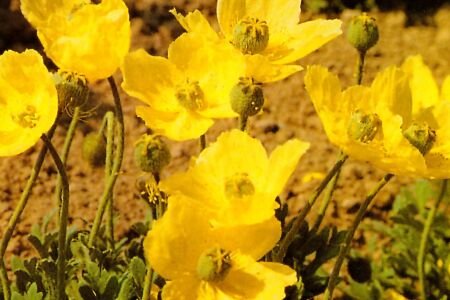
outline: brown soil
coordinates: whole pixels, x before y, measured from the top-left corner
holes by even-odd
[[[333,164],[339,151],[330,144],[304,88],[303,81],[304,71],[285,80],[265,87],[267,102],[264,113],[250,120],[250,133],[262,140],[269,151],[290,138],[295,137],[311,142],[311,149],[301,160],[282,197],[289,201],[291,212],[300,209],[307,198],[318,184],[318,179],[304,184],[301,178],[310,172],[326,172]],[[436,27],[404,27],[405,16],[402,12],[374,13],[380,28],[380,41],[368,54],[364,83],[370,83],[377,71],[393,64],[400,64],[408,55],[422,54],[440,83],[450,69],[450,8],[443,8],[436,14]],[[91,102],[99,106],[96,114],[87,118],[78,128],[68,163],[68,170],[71,182],[71,196],[70,215],[71,223],[79,228],[87,228],[92,222],[103,187],[103,170],[93,170],[82,160],[80,151],[83,135],[99,126],[99,122],[106,109],[112,109],[112,98],[107,82],[100,82],[92,85]],[[199,7],[214,23],[215,1],[209,0],[190,1],[128,0],[132,12],[133,50],[142,47],[156,55],[165,55],[169,44],[182,30],[167,10],[174,6],[185,12]],[[137,102],[121,91],[126,123],[126,146],[122,172],[115,189],[115,210],[117,217],[116,230],[119,236],[125,234],[131,223],[143,219],[145,208],[135,195],[134,183],[140,173],[133,161],[133,144],[146,129],[142,121],[135,116],[134,109]],[[325,221],[343,227],[351,220],[362,198],[375,183],[383,176],[383,172],[365,163],[349,159],[343,169],[333,204]],[[30,246],[26,239],[32,225],[40,222],[44,216],[54,212],[55,202],[54,192],[56,173],[49,159],[44,166],[7,253],[24,256],[29,254]],[[0,227],[4,229],[16,204],[41,145],[40,144],[19,156],[0,159]],[[323,64],[339,75],[344,85],[348,85],[355,81],[352,77],[356,53],[341,36],[299,62],[304,66],[311,64]],[[198,154],[198,140],[180,143],[170,142],[173,160],[163,174],[163,178],[186,168],[190,156]],[[400,186],[408,182],[406,178],[396,178],[380,193],[369,217],[383,218]],[[219,133],[236,125],[234,120],[218,122],[208,133],[208,141],[213,142]],[[66,122],[57,132],[53,143],[61,149],[67,126]],[[32,36],[28,36],[31,42],[10,41],[10,48],[21,49],[36,39]],[[357,11],[346,11],[339,17],[346,23]],[[30,33],[30,28],[19,28],[17,32]],[[115,78],[119,83],[122,77],[118,73]],[[320,16],[303,16],[303,20]],[[12,6],[18,13],[13,1]]]

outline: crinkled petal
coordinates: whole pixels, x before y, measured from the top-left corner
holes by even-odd
[[[163,288],[162,295],[162,299],[167,300],[234,300],[231,298],[219,290],[212,284],[206,281],[202,281],[198,279],[194,276],[187,276],[171,281],[167,282]]]
[[[450,75],[446,77],[442,85],[441,92],[441,99],[443,100],[450,101]]]
[[[437,84],[429,67],[425,65],[421,56],[417,55],[415,56],[411,56],[406,59],[401,68],[409,76],[409,85],[412,93],[413,105],[412,112],[414,116],[421,111],[434,105],[439,101],[439,90]]]
[[[181,109],[175,96],[175,85],[183,80],[182,74],[177,69],[170,61],[165,58],[156,56],[151,56],[145,50],[141,49],[127,55],[122,66],[123,79],[122,88],[131,96],[135,97],[157,109],[166,112],[175,112]]]
[[[113,74],[122,63],[125,56],[128,52],[130,43],[130,24],[128,10],[123,0],[105,0],[98,4],[86,4],[76,9],[68,15],[64,16],[57,12],[52,15],[46,25],[38,28],[38,36],[42,43],[46,53],[60,69],[84,75],[91,81],[107,78]]]
[[[285,186],[289,178],[292,174],[297,166],[299,160],[309,147],[309,143],[303,142],[297,139],[293,139],[278,147],[271,153],[269,160],[269,171],[270,177],[267,178],[267,193],[273,197],[273,199],[281,193]]]
[[[0,117],[1,121],[0,130],[0,156],[11,156],[19,154],[31,147],[38,141],[42,134],[48,131],[55,121],[58,110],[58,100],[55,86],[50,74],[46,68],[40,55],[35,50],[27,50],[22,53],[18,53],[13,51],[6,51],[0,57]],[[34,119],[34,124],[28,125],[21,119],[27,112],[31,112]]]
[[[229,40],[232,38],[234,27],[239,21],[242,18],[246,15],[246,0],[218,0],[217,5],[217,16],[220,28],[227,40]]]
[[[266,83],[278,81],[288,77],[293,74],[302,70],[303,68],[297,65],[281,65],[272,63],[268,58],[262,55],[256,54],[258,55],[245,55],[246,61],[246,76],[254,78],[257,82]]]
[[[201,35],[203,38],[211,40],[217,40],[218,36],[217,34],[210,25],[208,21],[202,14],[200,11],[196,10],[187,14],[188,15],[184,16],[176,11],[176,8],[169,11],[175,16],[177,20],[184,29],[188,32],[193,32]]]
[[[205,118],[194,112],[183,109],[178,112],[168,112],[158,111],[146,106],[138,106],[136,109],[136,114],[143,119],[147,126],[156,132],[169,138],[177,141],[181,141],[198,138],[202,135],[213,125],[213,121],[209,118]]]
[[[295,271],[285,265],[276,263],[259,263],[250,257],[237,253],[232,253],[232,263],[233,265],[228,274],[223,281],[216,284],[221,291],[232,299],[256,299],[260,300],[275,299],[284,299],[285,295],[285,287],[295,284],[297,280]]]
[[[145,254],[151,265],[157,273],[167,279],[176,279],[184,276],[195,275],[197,262],[202,252],[214,246],[209,224],[208,220],[203,213],[190,203],[189,198],[180,196],[171,196],[169,200],[168,208],[163,217],[153,223],[153,226],[144,241],[144,246]]]
[[[286,64],[294,62],[319,48],[341,34],[342,33],[341,26],[342,22],[339,20],[325,20],[320,19],[306,22],[297,25],[290,31],[284,34],[286,38],[277,38],[278,42],[274,43],[270,43],[267,49],[262,54],[268,56],[270,60],[278,64]]]
[[[69,1],[61,0],[22,0],[20,3],[20,7],[23,14],[28,21],[32,24],[34,28],[39,28],[46,25],[49,19],[52,15],[56,13],[63,14],[69,14],[73,9],[78,7],[82,5],[90,3],[90,0],[73,0]]]

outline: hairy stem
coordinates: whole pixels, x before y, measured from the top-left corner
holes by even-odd
[[[62,183],[62,192],[60,216],[59,224],[58,241],[57,275],[57,299],[65,299],[65,276],[66,254],[66,240],[68,221],[69,199],[69,182],[67,174],[63,163],[55,148],[53,146],[47,136],[44,134],[41,138],[46,145],[50,153],[61,177]]]
[[[364,216],[367,209],[371,202],[377,194],[390,180],[394,175],[392,174],[386,174],[377,184],[366,197],[364,201],[361,205],[353,222],[347,233],[345,242],[344,243],[340,250],[339,255],[334,266],[328,282],[327,288],[324,295],[324,300],[332,299],[333,292],[336,285],[339,274],[344,260],[350,248],[352,240],[356,231]]]
[[[112,92],[114,100],[115,107],[116,127],[116,133],[117,141],[115,154],[113,163],[111,171],[111,175],[108,179],[103,193],[100,200],[99,205],[92,229],[89,236],[88,245],[92,247],[96,236],[99,230],[100,226],[105,210],[109,197],[113,194],[113,189],[120,171],[121,166],[123,158],[124,150],[124,122],[122,109],[121,102],[117,87],[113,77],[111,75],[108,79]]]
[[[26,206],[33,187],[37,179],[39,174],[46,155],[48,150],[46,145],[44,144],[39,153],[32,170],[30,176],[18,202],[9,221],[4,234],[0,242],[0,276],[4,297],[4,299],[8,300],[11,298],[9,282],[7,275],[5,262],[4,259],[7,247],[11,239],[16,226],[19,221],[23,211]],[[57,126],[58,117],[54,124],[48,132],[47,135],[50,140],[53,136]]]
[[[358,57],[356,71],[355,75],[356,79],[356,82],[359,86],[362,82],[362,79],[363,77],[365,60],[366,52],[359,52],[359,56]]]
[[[107,142],[106,151],[105,174],[105,181],[111,176],[111,172],[113,163],[113,156],[114,134],[114,115],[112,112],[108,112],[105,114],[106,124],[106,138]],[[108,242],[110,249],[114,249],[114,214],[113,197],[112,193],[109,197],[107,205],[107,213],[108,211],[107,217],[106,230]]]
[[[308,213],[322,192],[335,175],[341,168],[345,161],[347,160],[348,156],[342,153],[337,161],[333,167],[322,181],[315,191],[310,197],[304,207],[294,221],[291,227],[280,243],[279,249],[277,253],[274,258],[274,261],[278,262],[282,262],[287,252],[289,246],[292,242],[306,217]]]
[[[247,127],[248,116],[241,115],[241,117],[240,115],[238,119],[239,125],[239,129],[242,131],[246,131]]]
[[[421,238],[417,260],[418,275],[420,284],[420,289],[421,299],[426,300],[428,295],[427,290],[427,286],[425,278],[424,265],[429,234],[430,234],[431,229],[436,213],[441,202],[445,195],[447,187],[447,178],[442,181],[441,189],[438,197],[436,201],[431,209],[428,214],[421,237]]]
[[[206,134],[204,134],[200,136],[200,152],[206,148]]]
[[[153,269],[148,261],[147,262],[147,270],[144,285],[142,300],[147,300],[151,299],[151,292],[153,281]]]

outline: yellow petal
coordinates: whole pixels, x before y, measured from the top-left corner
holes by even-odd
[[[58,110],[58,102],[56,90],[50,74],[43,63],[42,57],[35,50],[27,50],[22,53],[18,53],[13,51],[6,51],[0,57],[0,156],[11,156],[19,154],[31,147],[38,141],[42,134],[47,132],[55,121]]]
[[[232,253],[232,267],[224,280],[215,285],[224,293],[228,295],[231,299],[256,299],[260,300],[273,299],[284,299],[285,295],[285,287],[295,284],[297,280],[295,271],[284,265],[276,263],[258,263],[250,257],[237,253]]]
[[[212,284],[206,281],[202,281],[193,276],[187,276],[171,281],[167,282],[163,288],[162,295],[162,299],[167,300],[232,300],[235,298],[231,298],[219,290]]]
[[[269,26],[270,32],[276,33],[281,32],[288,32],[298,24],[300,15],[300,8],[301,0],[279,0],[275,1],[271,0],[246,0],[246,16],[254,17],[267,22]]]
[[[245,16],[246,12],[246,0],[218,0],[217,5],[217,16],[220,28],[222,32],[229,41],[233,34],[234,27],[241,18]]]
[[[157,109],[166,112],[174,112],[181,109],[175,96],[175,86],[184,79],[182,75],[170,61],[163,57],[151,56],[145,50],[141,49],[127,55],[122,66],[122,71],[124,80],[121,87],[130,95],[135,97]]]
[[[75,8],[69,15],[64,15],[60,12],[53,12],[46,25],[38,28],[38,36],[44,47],[45,52],[55,63],[62,70],[74,72],[84,75],[91,81],[107,78],[113,74],[121,64],[128,51],[130,42],[130,25],[127,7],[122,0],[105,0],[98,4],[87,4]]]
[[[171,139],[181,141],[198,138],[202,135],[213,125],[213,121],[209,118],[205,118],[194,112],[183,109],[177,112],[166,112],[154,110],[151,107],[139,106],[136,109],[136,114],[145,121],[146,125],[157,133],[166,136]]]
[[[202,252],[214,246],[208,221],[197,208],[189,202],[189,198],[178,196],[174,196],[169,198],[168,208],[163,217],[155,222],[144,241],[144,246],[145,254],[150,263],[157,273],[167,279],[176,279],[191,274],[195,275],[198,260]]]
[[[188,15],[184,16],[176,11],[176,8],[169,11],[175,16],[177,20],[184,29],[188,32],[192,32],[200,34],[203,38],[213,40],[217,40],[219,35],[213,30],[208,21],[202,14],[200,11],[196,10],[187,14]]]
[[[442,100],[450,101],[450,75],[446,77],[442,85],[441,92],[441,96]]]
[[[281,237],[281,223],[274,217],[262,222],[254,224],[246,224],[233,226],[221,227],[213,230],[213,232],[217,239],[217,240],[221,241],[221,246],[225,249],[239,250],[243,253],[252,257],[253,259],[258,260],[261,258],[271,250],[272,250]]]
[[[246,61],[246,76],[254,78],[258,82],[266,83],[278,81],[304,69],[300,66],[294,65],[281,65],[275,64],[269,61],[267,57],[258,54],[256,55],[245,55]]]
[[[411,90],[413,102],[413,113],[414,115],[425,109],[434,105],[439,101],[439,90],[436,82],[430,69],[425,65],[421,56],[417,55],[418,56],[411,56],[406,59],[401,68],[409,76],[409,83]]]
[[[267,49],[262,54],[269,56],[270,59],[276,63],[281,64],[286,64],[294,62],[319,48],[341,34],[341,21],[336,19],[334,20],[325,20],[319,19],[296,25],[292,30],[285,34],[285,38],[277,37],[278,43],[271,43]]]

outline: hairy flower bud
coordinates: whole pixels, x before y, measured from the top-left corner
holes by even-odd
[[[353,139],[365,143],[367,143],[373,140],[383,124],[377,114],[364,114],[361,110],[356,110],[352,115],[350,119],[347,131],[348,135]]]
[[[360,52],[366,52],[376,44],[379,38],[378,27],[374,18],[370,17],[365,13],[353,18],[350,23],[348,29],[347,34],[347,38],[350,43]]]
[[[163,168],[169,163],[171,158],[170,151],[168,147],[161,137],[156,135],[144,135],[136,142],[135,155],[135,160],[140,169],[146,172],[156,174],[160,173]]]
[[[106,150],[106,142],[104,136],[99,134],[96,132],[92,132],[85,136],[82,147],[82,154],[84,159],[93,167],[100,167],[105,164]]]
[[[215,247],[202,253],[198,261],[197,266],[197,274],[199,279],[209,281],[219,281],[223,279],[226,275],[231,267],[231,260],[229,252],[219,248]]]
[[[232,89],[230,94],[230,98],[231,106],[232,110],[242,116],[248,117],[257,114],[261,110],[264,103],[264,98],[262,86],[260,83],[256,83],[253,78],[241,77],[236,85]]]
[[[419,150],[422,155],[426,155],[430,151],[434,144],[436,140],[436,135],[435,131],[430,126],[425,123],[417,124],[419,123],[412,123],[403,133],[404,137],[416,148]]]
[[[59,106],[61,111],[71,112],[76,107],[82,106],[88,99],[89,95],[89,89],[87,81],[85,77],[71,72],[59,71],[53,75],[58,95],[59,102]]]
[[[267,47],[269,40],[269,28],[266,22],[260,20],[256,18],[247,17],[239,21],[236,25],[233,32],[233,38],[232,42],[235,47],[239,49],[242,53],[247,54],[255,54],[260,53]]]

